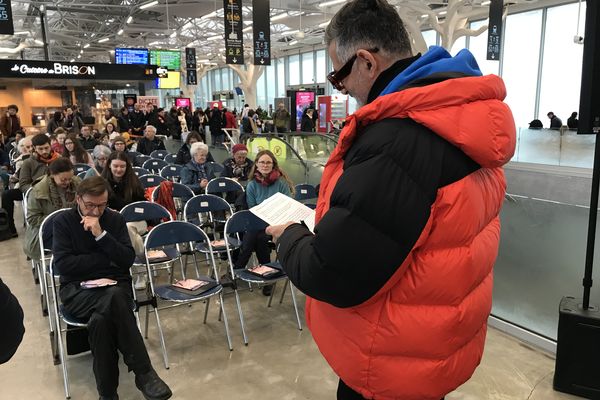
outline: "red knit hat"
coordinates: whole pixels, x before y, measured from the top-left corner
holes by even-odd
[[[248,149],[246,145],[242,144],[237,144],[232,147],[232,154],[234,154],[240,151],[244,151],[248,152]]]

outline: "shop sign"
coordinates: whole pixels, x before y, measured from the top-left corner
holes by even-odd
[[[152,65],[124,65],[93,63],[76,63],[22,60],[0,60],[0,77],[7,78],[75,79],[113,80],[117,77],[122,80],[154,80],[157,76],[157,67]]]

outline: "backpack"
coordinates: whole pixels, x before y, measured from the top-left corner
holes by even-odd
[[[0,241],[3,241],[11,238],[12,234],[9,225],[9,221],[8,214],[6,210],[2,208],[0,208]]]

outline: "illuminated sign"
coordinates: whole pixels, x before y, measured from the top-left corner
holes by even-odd
[[[151,80],[157,78],[157,67],[154,65],[134,65],[91,63],[74,63],[45,61],[23,60],[0,60],[0,78],[23,78],[64,79],[87,79],[114,80],[116,76],[124,80]]]

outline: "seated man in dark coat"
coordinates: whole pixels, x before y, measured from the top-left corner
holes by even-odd
[[[138,142],[137,149],[138,152],[145,155],[150,155],[153,151],[158,150],[166,150],[165,146],[162,140],[157,137],[156,138],[157,130],[153,125],[148,125],[145,130],[144,135]]]
[[[131,277],[129,270],[135,259],[135,255],[124,219],[119,213],[107,208],[108,187],[103,177],[95,176],[84,180],[77,189],[76,207],[62,213],[55,218],[53,226],[53,252],[55,266],[60,275],[60,298],[65,308],[71,315],[88,321],[89,341],[93,357],[93,368],[100,399],[118,399],[118,350],[122,353],[125,364],[135,373],[135,383],[146,399],[165,400],[171,397],[171,390],[158,376],[152,366],[132,310]],[[102,279],[112,283],[104,287],[85,286],[81,282]]]

